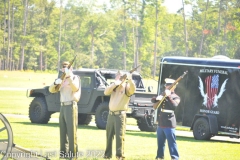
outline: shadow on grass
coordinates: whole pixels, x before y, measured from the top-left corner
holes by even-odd
[[[240,142],[236,141],[230,141],[222,139],[220,140],[216,139],[204,140],[197,140],[192,137],[188,137],[183,135],[184,136],[179,136],[178,134],[177,139],[177,141],[184,141],[196,143],[210,143],[208,142],[215,143],[231,143],[236,144],[236,143],[240,144]],[[156,138],[156,142],[157,141],[157,137],[156,133],[152,132],[148,132],[134,131],[128,131],[127,130],[126,135],[137,136],[147,138]]]

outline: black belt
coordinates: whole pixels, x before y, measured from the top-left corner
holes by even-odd
[[[65,102],[61,102],[61,106],[66,106],[74,104],[78,104],[77,103],[76,101],[69,101]]]
[[[115,115],[126,114],[126,111],[109,111],[110,116],[111,115]]]

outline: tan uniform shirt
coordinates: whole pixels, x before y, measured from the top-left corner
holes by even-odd
[[[135,83],[131,80],[129,80],[126,86],[126,83],[121,84],[116,90],[117,91],[113,91],[113,90],[117,85],[114,84],[116,83],[113,83],[105,89],[104,94],[107,95],[111,95],[110,101],[109,104],[109,110],[112,111],[127,110],[130,97],[127,96],[131,96],[135,92],[136,88]]]
[[[60,101],[63,102],[75,101],[78,102],[80,98],[81,94],[81,86],[79,81],[80,81],[79,77],[75,75],[74,75],[69,78],[65,78],[67,79],[63,80],[62,85],[60,88]],[[54,83],[49,87],[49,91],[52,93],[55,93],[59,91],[55,89],[56,85],[55,86]]]

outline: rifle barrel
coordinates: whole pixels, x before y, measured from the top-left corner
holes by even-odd
[[[185,71],[184,74],[179,77],[174,83],[169,86],[169,90],[170,90],[175,86],[176,86],[178,82],[182,79],[183,79],[183,78],[188,72],[189,71]],[[159,101],[157,103],[156,107],[153,108],[157,109],[159,107],[166,97],[166,95],[164,91],[163,94],[163,98]]]

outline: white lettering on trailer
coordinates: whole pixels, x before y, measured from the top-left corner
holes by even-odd
[[[226,129],[230,131],[229,132],[237,133],[238,128],[234,127],[236,128],[228,126],[227,126],[221,126],[222,129]]]
[[[213,70],[211,69],[200,69],[200,73],[213,73]]]
[[[213,69],[215,70],[211,69],[200,69],[200,73],[215,73],[228,75],[227,71],[221,70],[217,70]]]
[[[227,71],[221,70],[214,70],[214,73],[216,73],[228,75]]]
[[[200,109],[201,114],[202,113],[206,113],[217,114],[221,113],[218,111],[208,110]]]

